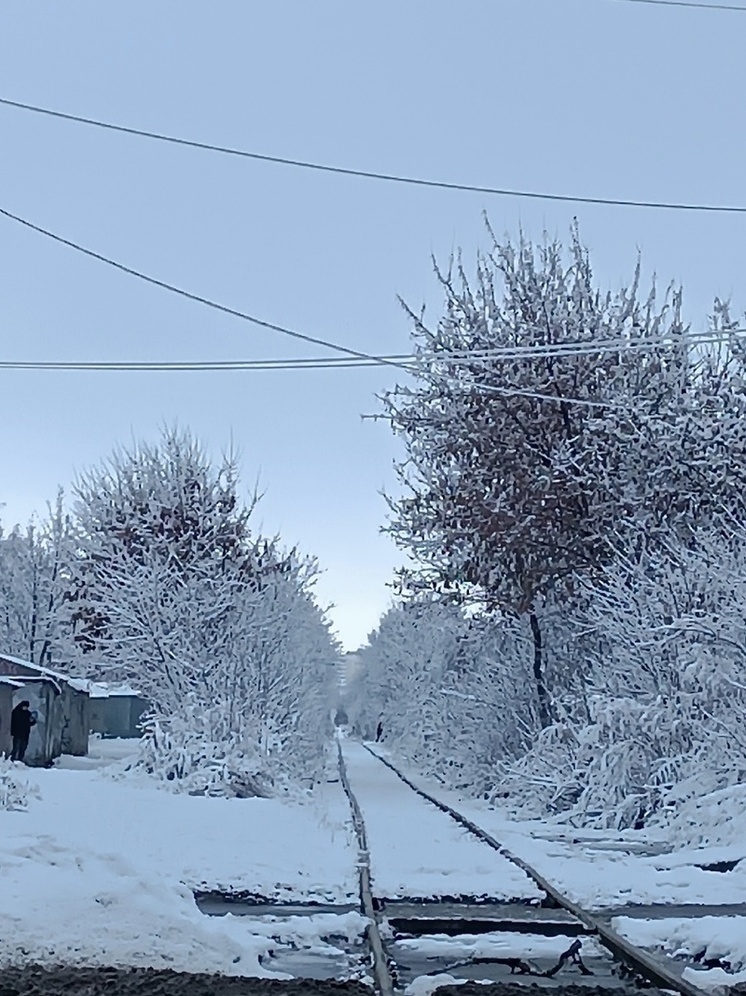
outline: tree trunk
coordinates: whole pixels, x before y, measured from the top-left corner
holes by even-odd
[[[551,725],[551,713],[549,695],[545,680],[543,661],[542,635],[538,618],[535,611],[530,611],[529,618],[533,639],[534,654],[533,659],[533,673],[537,695],[540,724],[543,730]]]

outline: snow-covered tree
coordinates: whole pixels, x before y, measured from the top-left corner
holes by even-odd
[[[363,665],[351,690],[347,707],[350,718],[363,734],[371,737],[380,720],[386,745],[454,786],[469,786],[484,794],[494,780],[495,767],[514,758],[527,748],[535,720],[536,702],[524,656],[515,650],[523,637],[516,619],[467,617],[450,603],[423,597],[393,606],[383,617],[369,644],[358,652]]]
[[[322,613],[313,599],[314,564],[293,553],[281,553],[277,543],[252,536],[249,526],[250,508],[243,508],[238,497],[236,463],[226,458],[216,470],[188,431],[169,430],[158,445],[138,445],[129,451],[117,451],[108,463],[85,474],[77,483],[75,508],[79,529],[78,553],[74,566],[70,603],[80,661],[96,672],[103,666],[137,686],[152,706],[149,764],[173,780],[184,780],[189,787],[230,783],[237,792],[264,791],[269,777],[315,773],[326,739],[333,664],[338,652]]]
[[[702,519],[711,524],[744,501],[743,478],[726,453],[746,452],[746,425],[739,391],[731,391],[726,364],[701,353],[682,320],[680,292],[670,291],[659,304],[654,291],[639,298],[639,265],[629,287],[612,296],[595,289],[588,255],[575,230],[568,252],[556,241],[540,245],[493,241],[492,252],[479,258],[473,285],[460,265],[437,275],[445,294],[445,314],[433,329],[411,311],[417,360],[415,387],[399,387],[383,396],[384,410],[407,450],[399,469],[404,495],[391,501],[390,534],[418,563],[401,577],[404,589],[435,591],[526,617],[532,634],[532,666],[540,725],[546,729],[557,717],[546,678],[547,646],[541,608],[572,596],[579,575],[592,573],[613,559],[617,547],[634,547],[643,532],[692,531]]]
[[[440,691],[447,674],[454,666],[458,648],[458,635],[463,622],[457,609],[428,600],[399,604],[385,612],[376,631],[370,636],[368,646],[358,652],[363,666],[359,676],[366,690],[362,700],[365,710],[360,716],[353,714],[353,718],[369,736],[381,720],[387,741],[397,744],[403,751],[422,758],[427,752],[427,746],[437,735],[445,705]]]
[[[50,507],[47,518],[41,522],[32,521],[24,532],[17,526],[5,537],[0,540],[0,632],[4,651],[38,664],[50,665],[58,654],[64,638],[64,600],[67,590],[69,565],[74,551],[74,536],[70,518],[64,508],[61,491],[54,506]]]

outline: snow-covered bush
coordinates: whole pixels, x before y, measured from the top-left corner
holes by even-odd
[[[583,633],[586,658],[578,669],[585,682],[582,706],[575,711],[575,721],[558,724],[543,732],[528,754],[514,764],[499,787],[508,793],[512,804],[526,811],[564,813],[570,818],[599,826],[633,826],[654,821],[670,823],[679,839],[717,838],[719,822],[731,823],[741,795],[734,788],[746,777],[746,737],[742,732],[746,715],[746,545],[740,531],[729,537],[710,530],[685,543],[672,540],[666,547],[643,548],[635,559],[620,557],[592,582],[587,580],[581,608],[567,620],[568,627]]]
[[[560,722],[542,731],[530,750],[516,763],[503,768],[506,775],[497,783],[496,793],[518,812],[529,816],[556,815],[587,826],[619,828],[642,825],[662,804],[667,786],[683,767],[686,758],[676,755],[678,714],[664,708],[659,701],[646,704],[632,699],[599,697],[590,698],[590,722],[576,726]]]
[[[215,719],[194,703],[189,717],[179,716],[177,721],[164,726],[154,721],[135,758],[128,762],[125,770],[145,771],[175,789],[192,794],[216,795],[243,798],[272,796],[275,786],[274,780],[268,771],[266,760],[253,743],[241,738],[239,733],[230,730],[221,741],[214,737]]]
[[[28,781],[27,777],[19,772],[18,767],[4,757],[0,757],[0,810],[21,810],[26,809],[30,798],[39,797],[38,787]]]

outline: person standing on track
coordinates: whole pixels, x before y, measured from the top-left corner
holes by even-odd
[[[11,761],[19,761],[23,762],[28,745],[31,728],[36,724],[36,719],[29,709],[30,704],[28,700],[23,700],[12,710],[11,719],[11,730],[12,744]]]

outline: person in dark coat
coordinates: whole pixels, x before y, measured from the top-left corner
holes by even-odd
[[[376,730],[376,736],[375,738],[376,742],[381,742],[383,735],[383,724],[382,720],[379,720]]]
[[[22,700],[13,710],[11,716],[11,729],[12,745],[11,760],[23,761],[29,740],[31,728],[36,723],[36,719],[30,710],[30,704],[28,700]]]

